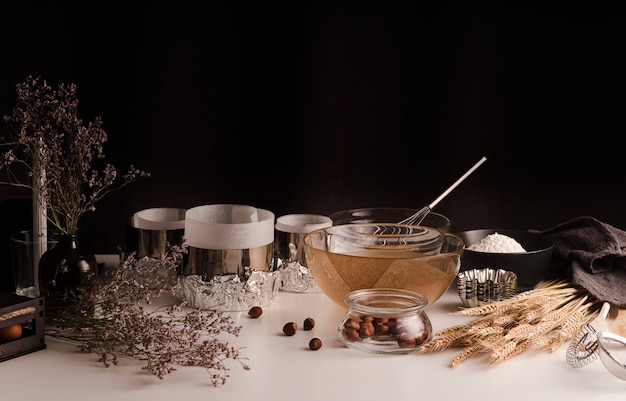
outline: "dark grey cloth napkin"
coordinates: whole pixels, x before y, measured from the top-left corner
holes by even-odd
[[[550,266],[547,273],[547,277],[553,279],[568,279],[572,284],[582,287],[601,301],[608,302],[619,307],[626,307],[626,232],[588,216],[581,216],[542,231],[534,230],[542,233],[550,238],[555,245]]]

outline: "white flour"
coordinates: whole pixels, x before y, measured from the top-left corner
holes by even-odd
[[[496,232],[487,236],[480,241],[467,247],[468,250],[491,253],[513,253],[526,252],[522,245],[514,239],[505,235],[500,234]]]

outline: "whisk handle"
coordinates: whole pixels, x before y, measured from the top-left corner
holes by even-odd
[[[444,198],[462,182],[471,174],[482,164],[486,161],[486,157],[484,156],[477,162],[459,178],[447,189],[428,205],[428,209],[432,209]]]

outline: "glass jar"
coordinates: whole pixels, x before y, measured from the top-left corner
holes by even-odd
[[[348,310],[338,326],[338,332],[340,340],[346,346],[370,353],[387,354],[404,354],[414,352],[418,347],[432,338],[432,325],[424,309],[428,302],[424,296],[418,293],[406,290],[385,288],[372,288],[353,291],[346,295],[345,300]]]

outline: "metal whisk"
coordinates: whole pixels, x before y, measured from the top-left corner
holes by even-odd
[[[403,220],[398,223],[400,224],[415,225],[419,225],[430,211],[444,198],[472,173],[483,163],[487,160],[484,156],[477,162],[447,189],[440,195],[428,205],[422,208],[414,214]]]
[[[571,367],[578,368],[582,367],[596,360],[598,356],[598,350],[599,344],[597,340],[597,333],[601,331],[608,331],[606,321],[610,308],[610,304],[604,301],[597,317],[591,322],[586,324],[576,336],[571,340],[566,353],[566,361]]]

